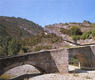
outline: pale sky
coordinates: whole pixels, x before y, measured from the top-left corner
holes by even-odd
[[[33,21],[40,25],[44,26],[45,25],[57,23],[66,22],[82,22],[84,20],[88,20],[92,22],[95,22],[95,0],[0,0],[0,16],[12,16],[25,18]]]

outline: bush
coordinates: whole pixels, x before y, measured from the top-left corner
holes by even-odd
[[[36,46],[34,49],[34,51],[39,51],[43,49],[51,49],[51,46]]]
[[[70,33],[70,31],[64,28],[60,28],[60,32],[63,34],[65,34],[69,35]]]
[[[69,62],[69,64],[73,65],[78,66],[79,62],[77,58],[76,57],[72,57]]]
[[[81,28],[79,28],[75,26],[71,26],[70,33],[71,37],[73,35],[82,35],[82,33],[80,29]]]
[[[26,39],[21,40],[20,43],[24,46],[33,46],[41,42],[41,41],[43,34],[40,34]]]
[[[95,29],[91,31],[92,33],[92,37],[95,38]]]
[[[19,54],[27,53],[29,49],[28,47],[24,46],[22,46],[19,52]]]
[[[74,35],[72,36],[71,36],[74,41],[75,41],[79,40],[81,36],[79,35]]]
[[[24,53],[28,52],[28,48],[24,46],[21,48],[24,52]]]
[[[34,49],[34,51],[40,51],[42,48],[42,46],[36,46]]]
[[[3,49],[0,45],[0,56],[6,56],[6,54],[4,52],[4,47]]]
[[[58,36],[54,35],[52,35],[51,39],[50,37],[50,42],[53,43],[59,42],[62,41],[62,38]]]
[[[91,34],[90,30],[89,32],[84,32],[82,36],[81,35],[81,39],[86,40],[84,39],[89,39]]]

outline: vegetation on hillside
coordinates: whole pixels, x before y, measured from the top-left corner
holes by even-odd
[[[14,17],[0,16],[0,56],[5,56],[16,55],[20,53],[24,53],[28,51],[28,48],[22,45],[24,44],[21,44],[21,41],[26,39],[27,37],[27,39],[31,37],[34,38],[34,36],[38,35],[39,34],[44,32],[42,31],[44,31],[42,27],[35,23],[31,21],[18,17],[19,18]],[[33,43],[32,42],[28,44],[33,44],[35,45],[36,41],[33,41]],[[35,40],[37,40],[36,38]],[[39,40],[40,42],[40,39]]]
[[[18,40],[14,39],[15,38],[6,37],[2,38],[4,37],[0,37],[0,56],[4,56],[17,55],[17,54],[19,51],[21,46]]]
[[[72,37],[72,39],[76,41],[76,40],[83,39],[83,40],[88,39],[92,39],[90,38],[95,39],[95,29],[92,28],[91,30],[84,32],[82,32],[80,28],[77,26],[71,26],[71,28],[69,29],[60,28],[60,32],[64,34],[66,34]]]
[[[3,56],[7,56],[21,54],[32,51],[37,51],[45,49],[45,50],[48,49],[52,49],[52,45],[54,44],[55,45],[54,48],[58,42],[60,42],[58,43],[62,42],[62,39],[54,34],[44,34],[44,31],[42,27],[37,24],[34,23],[34,22],[24,19],[17,17],[19,18],[12,17],[0,16],[0,54],[1,58]]]
[[[55,49],[59,47],[61,43],[62,45],[61,47],[65,47],[64,46],[62,43],[62,41],[63,41],[61,37],[60,37],[55,34],[51,33],[46,34],[44,33],[44,29],[40,26],[39,25],[34,23],[34,22],[24,19],[20,18],[21,17],[16,18],[14,17],[10,17],[0,16],[0,56],[7,56],[21,54],[29,52],[44,50],[49,49],[53,49],[51,48]],[[78,39],[83,39],[83,40],[87,39],[91,39],[91,38],[95,39],[95,26],[94,22],[93,24],[87,21],[85,21],[81,24],[82,23],[70,23],[70,24],[68,23],[64,24],[60,23],[59,25],[58,24],[54,24],[53,27],[51,27],[52,25],[47,26],[48,29],[49,27],[51,31],[54,30],[56,30],[56,31],[55,32],[57,33],[58,31],[62,33],[62,34],[66,34],[70,36],[75,41],[80,40]],[[92,29],[88,30],[82,30],[82,27],[86,29],[86,27],[88,28],[90,24]],[[58,27],[60,25],[63,26],[65,26],[65,27],[65,28],[61,27]],[[58,29],[58,28],[61,30],[57,30]],[[68,27],[67,29],[66,27],[67,26]],[[68,26],[69,25],[71,26]]]
[[[24,46],[30,49],[27,50],[32,51],[37,51],[45,49],[51,49],[53,44],[55,44],[59,42],[59,43],[62,42],[62,38],[57,36],[54,34],[48,34],[46,35],[43,33],[40,34],[33,37],[29,37],[31,38],[21,40],[22,47],[23,46]]]
[[[6,32],[6,31],[4,26],[0,25],[0,36],[5,37],[10,35]]]
[[[34,23],[34,22],[18,17],[19,18],[13,17],[0,16],[0,36],[8,36],[9,34],[9,36],[17,38],[17,39],[22,38],[27,38],[32,36],[37,35],[42,32],[43,32],[43,28],[37,24]]]
[[[54,34],[48,34],[46,35],[43,33],[40,34],[29,38],[26,38],[18,40],[14,38],[10,37],[3,37],[5,38],[1,37],[0,40],[0,56],[7,56],[21,54],[28,52],[40,51],[41,50],[52,49],[52,45],[55,44],[62,42],[62,38],[57,36]]]

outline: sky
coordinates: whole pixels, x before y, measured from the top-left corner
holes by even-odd
[[[74,22],[82,22],[84,20],[88,20],[92,22],[95,22],[95,0],[0,0],[0,16],[8,16],[13,17],[11,16],[17,17],[21,17],[32,21],[42,26],[48,25],[51,24],[59,23]]]

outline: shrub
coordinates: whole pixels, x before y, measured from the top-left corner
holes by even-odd
[[[77,58],[76,57],[72,57],[69,62],[69,64],[73,65],[78,66],[79,62]]]
[[[69,36],[70,32],[69,30],[64,28],[60,28],[60,32],[64,34],[68,34]]]
[[[92,37],[95,38],[95,29],[91,31],[92,33]]]
[[[29,49],[28,47],[24,46],[22,46],[19,52],[19,54],[27,53]]]
[[[36,46],[34,49],[34,51],[39,51],[43,49],[50,49],[52,47],[50,46]]]
[[[71,26],[70,33],[70,35],[82,35],[82,33],[80,29],[81,28],[79,28],[75,26]]]
[[[53,36],[55,37],[50,38],[50,42],[53,43],[59,42],[62,41],[62,38],[57,36]]]
[[[41,42],[42,36],[44,35],[40,34],[26,39],[21,40],[20,43],[25,46],[33,46]]]
[[[66,25],[68,25],[68,23],[63,23]]]
[[[74,41],[79,40],[81,36],[79,35],[75,35],[71,36]]]
[[[40,51],[42,48],[42,46],[36,46],[34,49],[34,51]]]
[[[3,49],[0,45],[0,56],[6,56],[6,54],[4,52],[4,47]]]
[[[82,36],[81,35],[81,39],[85,40],[86,39],[90,38],[91,32],[84,32]]]
[[[28,48],[24,46],[21,48],[24,52],[24,53],[28,52]]]

